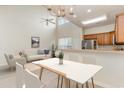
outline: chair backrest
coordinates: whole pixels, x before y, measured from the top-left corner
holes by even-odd
[[[20,64],[16,62],[16,87],[18,88],[22,88],[24,84],[24,72],[23,65]]]
[[[7,54],[4,54],[6,61],[8,64],[9,65],[10,65],[9,58]]]
[[[24,66],[26,64],[26,60],[25,57],[20,56],[20,57],[15,59],[17,63],[18,62],[20,64]]]
[[[25,71],[25,84],[26,88],[40,88],[41,86],[41,82],[38,77],[38,76],[29,71],[30,70],[25,69],[24,73]]]
[[[14,57],[15,56],[8,54],[10,55],[4,54],[5,57],[7,62],[10,67],[15,67],[16,63]]]
[[[23,56],[26,60],[27,63],[28,60],[28,56],[25,51],[22,51],[22,58]]]

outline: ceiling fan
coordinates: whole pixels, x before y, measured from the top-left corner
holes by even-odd
[[[53,23],[54,19],[50,18],[51,19],[47,18],[42,18],[40,19],[44,20],[39,23],[46,22],[47,27],[49,24],[49,23],[56,24],[54,21]]]

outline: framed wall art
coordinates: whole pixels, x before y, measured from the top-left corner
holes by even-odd
[[[40,37],[31,37],[31,47],[34,48],[39,48],[40,46]]]

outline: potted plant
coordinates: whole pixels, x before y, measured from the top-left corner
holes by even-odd
[[[60,51],[58,56],[59,60],[59,64],[62,65],[63,63],[64,53],[61,51]]]
[[[51,55],[52,58],[56,57],[55,53],[57,49],[57,45],[55,48],[54,44],[52,44]]]

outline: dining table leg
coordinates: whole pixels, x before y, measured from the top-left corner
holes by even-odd
[[[76,88],[78,88],[78,83],[76,83]]]
[[[39,78],[41,81],[43,70],[45,68],[41,67]]]
[[[59,87],[60,75],[58,75],[58,77],[57,88],[59,88]]]
[[[95,88],[93,76],[91,79],[93,88]]]
[[[63,75],[62,77],[61,84],[61,89],[63,86]]]
[[[86,88],[89,88],[88,81],[86,83]]]
[[[71,85],[70,83],[70,79],[69,81],[69,89]]]
[[[82,84],[82,88],[84,88],[84,84]]]
[[[65,88],[69,88],[69,79],[65,77],[64,80],[65,84]]]

